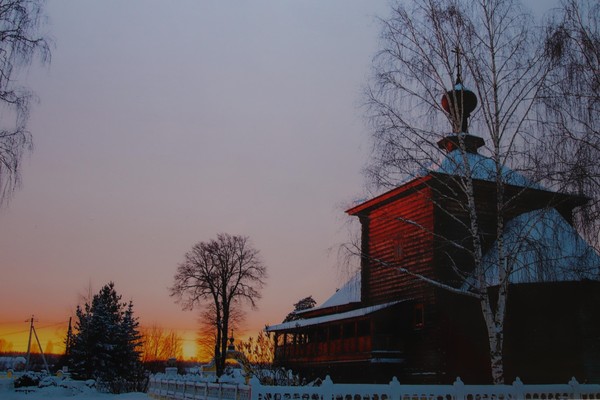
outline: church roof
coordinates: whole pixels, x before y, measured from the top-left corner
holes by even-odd
[[[493,159],[477,153],[473,153],[465,152],[463,157],[463,153],[459,150],[454,150],[446,154],[440,165],[431,169],[425,173],[435,172],[458,176],[469,176],[466,166],[467,162],[470,172],[470,176],[474,179],[496,182],[496,165]],[[532,181],[521,174],[505,166],[501,166],[501,174],[504,183],[516,186],[540,189],[544,189],[541,185]]]
[[[292,321],[266,327],[266,332],[281,331],[317,325],[320,324],[365,316],[403,302],[409,299],[405,299],[366,307],[345,312],[298,320]]]
[[[539,209],[518,216],[507,222],[504,232],[504,251],[510,259],[510,264],[516,266],[510,277],[510,283],[524,283],[562,281],[576,281],[586,279],[600,280],[600,256],[555,209]],[[498,269],[497,242],[495,242],[488,253],[484,255],[482,262],[486,273],[486,282],[488,286],[498,285]]]
[[[364,210],[368,210],[392,199],[422,184],[431,184],[432,175],[439,174],[446,175],[450,177],[455,176],[469,176],[473,179],[489,182],[496,182],[496,164],[492,158],[476,153],[464,152],[464,160],[462,150],[456,149],[444,154],[443,159],[421,170],[408,181],[400,183],[399,186],[375,197],[357,204],[345,212],[351,215],[356,215]],[[549,191],[538,183],[533,181],[522,174],[506,166],[501,166],[500,169],[504,184],[539,190]],[[468,170],[465,164],[468,163]],[[470,170],[470,174],[466,173]]]

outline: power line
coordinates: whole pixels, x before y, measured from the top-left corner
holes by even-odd
[[[0,322],[0,326],[5,325],[15,325],[20,324],[24,321],[20,320],[17,320],[19,321],[6,321]]]
[[[46,325],[41,327],[36,327],[37,330],[41,330],[57,326],[67,324],[64,322],[57,322],[59,323],[54,323],[50,325]],[[16,331],[7,333],[2,333],[2,336],[10,336],[25,333],[29,331],[29,329],[25,329],[25,330]],[[29,320],[25,321],[29,323]]]
[[[61,325],[67,325],[67,323],[65,322],[58,322],[60,323],[55,323],[53,324],[40,327],[37,327],[37,330],[47,329],[48,328],[55,327]]]
[[[19,334],[25,333],[29,331],[29,329],[24,330],[18,331],[7,333],[3,333],[2,336],[9,336]]]

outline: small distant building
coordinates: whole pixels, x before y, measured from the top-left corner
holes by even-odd
[[[467,271],[475,266],[468,253],[470,237],[463,223],[468,217],[457,176],[464,172],[463,153],[457,147],[458,136],[454,133],[437,143],[448,152],[440,165],[390,191],[347,210],[348,214],[359,218],[362,228],[361,271],[319,307],[297,313],[300,319],[267,327],[276,337],[275,363],[292,369],[308,379],[329,374],[335,382],[388,382],[394,375],[403,383],[452,383],[458,375],[466,383],[485,383],[491,381],[487,334],[478,300],[440,288],[399,269],[456,287],[465,284],[451,265],[458,262]],[[504,358],[506,379],[510,382],[518,376],[526,383],[566,382],[574,375],[579,382],[600,382],[600,257],[579,235],[572,225],[573,209],[589,201],[583,196],[553,192],[531,183],[522,175],[508,169],[503,172],[506,197],[518,199],[505,213],[504,241],[518,269],[511,277],[505,325]],[[495,191],[495,164],[477,152],[484,140],[467,133],[463,122],[462,140],[466,143],[468,162],[472,174],[480,228],[483,233],[484,265],[493,292],[496,230]],[[463,250],[455,243],[464,243]]]

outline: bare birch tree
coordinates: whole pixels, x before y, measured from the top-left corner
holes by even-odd
[[[266,277],[266,267],[260,257],[259,251],[252,246],[248,237],[225,234],[219,234],[216,239],[195,244],[190,251],[185,254],[185,259],[178,267],[171,290],[171,296],[175,297],[184,309],[192,309],[198,306],[208,307],[214,317],[215,335],[215,347],[214,356],[218,377],[222,374],[224,369],[226,356],[228,335],[232,316],[232,310],[239,304],[246,302],[254,308],[258,299]]]
[[[398,265],[387,266],[445,289],[478,299],[487,330],[493,383],[504,383],[503,348],[508,287],[512,276],[519,268],[513,253],[521,241],[505,243],[507,219],[516,201],[529,188],[538,188],[539,182],[534,179],[527,151],[538,141],[532,112],[551,66],[544,57],[542,32],[536,30],[531,16],[514,0],[417,0],[409,6],[400,1],[393,7],[391,16],[383,21],[381,49],[374,61],[374,76],[366,95],[369,120],[372,124],[373,155],[366,172],[375,189],[391,188],[430,171],[444,172],[444,180],[434,177],[431,181],[438,194],[435,206],[467,233],[468,239],[442,238],[464,257],[453,257],[450,251],[446,266],[459,278],[457,282],[447,283],[416,274]],[[474,187],[475,180],[492,182],[493,225],[482,221],[479,196]],[[472,157],[474,143],[469,131],[484,137],[486,146],[481,149],[487,161],[485,166],[473,164],[478,160]],[[480,102],[472,115],[465,108],[467,92],[464,85],[471,87]],[[452,126],[454,156],[448,157],[440,141],[448,136],[448,126]],[[440,101],[446,92],[445,110]],[[457,206],[464,218],[456,218]]]
[[[20,162],[24,153],[32,148],[32,137],[26,126],[29,115],[29,108],[33,93],[18,85],[16,77],[20,69],[28,67],[37,56],[42,63],[50,61],[50,50],[48,40],[40,30],[42,23],[44,0],[0,0],[0,102],[2,106],[0,124],[0,205],[5,205],[20,182]]]
[[[539,167],[537,175],[548,184],[563,190],[573,191],[589,197],[591,201],[579,210],[576,221],[588,239],[598,247],[600,202],[600,135],[600,3],[593,0],[563,0],[560,6],[551,13],[547,22],[545,37],[545,54],[553,69],[546,79],[539,108],[539,126],[547,140],[537,142],[531,153]]]

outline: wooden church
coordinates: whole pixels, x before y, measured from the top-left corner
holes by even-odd
[[[496,167],[492,160],[477,152],[484,143],[482,138],[468,134],[466,121],[477,102],[475,95],[459,83],[443,97],[443,106],[448,110],[454,100],[463,98],[461,122],[456,132],[437,143],[446,153],[439,165],[394,189],[347,210],[348,214],[358,218],[362,227],[360,272],[320,306],[297,313],[297,320],[266,327],[276,337],[275,364],[290,368],[308,380],[329,374],[335,382],[388,382],[394,375],[403,383],[450,383],[459,375],[465,383],[490,383],[491,377],[488,339],[479,300],[457,293],[469,283],[466,277],[476,267],[472,255],[473,239],[469,232],[471,218],[464,189],[465,177],[471,182],[481,243],[484,253],[480,267],[491,292],[497,289],[496,242]],[[504,332],[504,370],[507,383],[518,377],[525,383],[567,382],[574,375],[579,382],[600,382],[600,257],[578,234],[572,226],[573,209],[586,203],[586,197],[550,191],[528,181],[524,176],[505,168],[502,173],[505,202],[503,239],[506,252],[514,266],[511,272]]]

